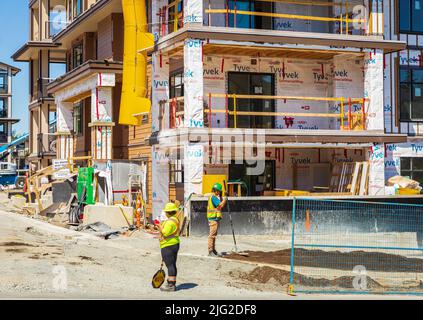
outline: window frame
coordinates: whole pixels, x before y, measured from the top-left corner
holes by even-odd
[[[72,53],[71,51],[72,59],[72,69],[74,69],[78,67],[84,63],[84,46],[82,41],[77,43],[72,46]],[[81,50],[80,54],[76,54],[75,51],[75,50],[79,48]],[[79,57],[79,61],[77,61],[78,58],[76,57]]]
[[[172,185],[183,184],[185,180],[184,169],[183,159],[171,159],[169,162],[169,184]]]
[[[421,181],[415,179],[413,175],[413,174],[417,172],[423,174],[423,169],[415,169],[414,161],[416,160],[420,160],[423,161],[423,158],[421,157],[401,157],[400,160],[400,172],[401,176],[409,177],[411,179],[419,182],[423,184],[423,180]],[[409,169],[403,169],[403,160],[409,160]]]
[[[399,88],[398,94],[399,96],[399,118],[400,122],[419,122],[423,121],[423,116],[420,118],[414,118],[411,113],[412,109],[413,98],[414,94],[413,93],[413,89],[416,84],[423,86],[423,82],[414,82],[413,72],[417,70],[423,72],[423,66],[417,67],[419,66],[401,65],[399,67],[398,89]],[[409,96],[406,98],[410,100],[409,111],[409,118],[403,118],[402,106],[401,101],[403,101],[402,90],[402,84],[408,84]],[[401,76],[401,71],[405,70],[410,73],[408,81],[402,81]],[[421,93],[423,94],[423,89]],[[422,97],[423,100],[423,95]]]
[[[0,79],[4,80],[3,81],[3,84],[0,83],[0,94],[8,94],[8,75],[7,71],[4,71],[0,69]]]
[[[83,129],[84,121],[84,111],[84,105],[83,100],[79,102],[74,104],[73,107],[73,126],[74,126],[73,130],[75,135],[78,136],[82,136],[84,133],[84,127]],[[78,113],[76,112],[78,109]]]
[[[414,9],[413,2],[414,0],[400,0],[397,5],[398,13],[398,27],[399,33],[405,34],[422,35],[423,35],[423,26],[421,31],[415,31],[413,27],[413,13]],[[410,30],[406,30],[402,29],[401,24],[401,20],[402,16],[401,7],[400,1],[408,1],[409,3],[409,10]],[[421,1],[422,11],[423,13],[423,0],[419,0]]]

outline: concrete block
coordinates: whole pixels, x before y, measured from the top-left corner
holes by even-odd
[[[105,223],[113,229],[117,229],[129,226],[125,218],[125,215],[131,224],[132,223],[133,211],[133,207],[113,206],[107,206],[99,204],[96,205],[90,205],[86,206],[84,210],[84,214],[83,225],[88,225],[93,223],[100,222]]]
[[[8,207],[13,209],[17,209],[21,210],[26,204],[27,201],[25,197],[21,196],[12,196],[9,202]]]

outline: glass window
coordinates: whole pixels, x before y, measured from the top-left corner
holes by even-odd
[[[184,88],[183,73],[184,72],[180,71],[176,73],[175,73],[170,76],[170,98],[173,98],[180,97],[184,96]]]
[[[0,93],[7,93],[8,91],[8,77],[6,72],[1,72],[0,70]]]
[[[409,178],[419,182],[423,185],[423,158],[401,158],[401,175],[405,177],[409,177]]]
[[[0,98],[0,118],[6,118],[7,116],[8,109],[7,102],[7,98]]]
[[[73,115],[74,125],[74,133],[77,135],[82,135],[83,133],[83,103],[82,101],[74,105]]]
[[[74,0],[73,6],[74,4],[73,11],[73,18],[75,18],[79,16],[83,11],[83,0]]]
[[[407,121],[419,120],[423,119],[423,68],[402,67],[400,71],[400,120]]]
[[[83,64],[83,45],[84,44],[80,43],[76,45],[72,48],[73,66],[73,68],[75,68]]]
[[[400,22],[399,24],[400,28],[400,32],[405,33],[423,33],[423,18],[422,20],[423,12],[423,0],[399,0],[399,10]]]
[[[184,183],[184,170],[183,161],[180,159],[176,159],[178,160],[174,160],[170,161],[169,166],[170,178],[170,182],[171,184],[180,183]]]

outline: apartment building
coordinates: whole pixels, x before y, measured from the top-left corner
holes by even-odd
[[[29,103],[28,107],[29,113],[30,134],[29,139],[29,153],[28,162],[32,164],[32,169],[36,170],[49,165],[56,156],[55,126],[56,114],[56,106],[53,96],[47,92],[47,84],[53,80],[57,73],[63,66],[66,60],[65,52],[58,47],[51,39],[65,24],[53,23],[53,19],[57,20],[60,14],[61,5],[63,1],[37,0],[29,1],[28,9],[30,22],[29,41],[16,51],[12,57],[15,61],[24,62],[28,62],[30,71],[29,80]]]
[[[32,0],[29,4],[31,23],[31,40],[14,55],[15,60],[31,62],[31,102],[29,107],[31,122],[31,159],[38,162],[40,168],[50,164],[52,159],[66,159],[77,157],[91,156],[95,159],[128,159],[128,127],[119,125],[117,121],[119,113],[122,82],[123,40],[123,21],[121,0]],[[56,63],[61,63],[63,71],[58,73]]]
[[[387,179],[398,174],[409,177],[423,184],[423,72],[423,1],[405,0],[398,1],[391,0],[384,1],[385,19],[385,38],[407,42],[407,49],[387,56],[385,66],[385,99],[384,103],[385,115],[385,128],[387,133],[401,133],[408,135],[408,142],[400,144],[392,144],[387,146],[385,163]]]
[[[158,214],[169,197],[186,198],[192,193],[202,194],[203,179],[210,174],[226,175],[230,181],[243,181],[248,196],[266,195],[276,190],[291,189],[314,191],[318,188],[327,189],[334,164],[348,162],[369,161],[368,195],[385,195],[385,157],[388,145],[406,142],[407,137],[402,132],[386,132],[384,118],[384,66],[386,55],[404,50],[405,44],[402,38],[391,39],[384,37],[384,19],[389,1],[214,1],[203,0],[165,1],[152,2],[151,22],[156,44],[152,57],[152,126],[153,214]],[[249,175],[254,166],[261,148],[266,159],[259,174]],[[225,153],[225,143],[232,146]]]
[[[12,97],[13,93],[12,88],[12,78],[18,74],[21,70],[17,68],[10,65],[4,63],[0,61],[0,147],[10,144],[12,141],[12,126],[20,121],[19,119],[14,119],[12,115]],[[7,162],[11,163],[12,159],[12,152],[6,152],[7,156]]]

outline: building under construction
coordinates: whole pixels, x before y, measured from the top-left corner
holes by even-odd
[[[142,164],[145,199],[154,215],[159,215],[164,204],[170,199],[184,201],[191,195],[209,193],[210,183],[216,180],[227,181],[230,194],[237,197],[336,196],[385,196],[385,168],[391,147],[408,143],[406,133],[392,120],[399,114],[388,110],[386,103],[392,94],[383,71],[387,68],[394,74],[395,57],[406,48],[405,38],[394,27],[399,7],[391,1],[295,1],[283,0],[241,1],[177,0],[173,1],[79,0],[32,0],[29,5],[31,16],[31,39],[13,57],[19,61],[29,61],[34,98],[31,103],[31,149],[41,168],[54,160],[76,162],[87,159],[95,162],[131,160]],[[60,63],[67,65],[64,74],[54,79],[51,74],[51,63]],[[57,125],[52,129],[48,115],[57,112]],[[41,153],[40,148],[51,145],[55,140],[55,148]],[[124,193],[124,189],[114,191],[114,195]],[[416,36],[417,47],[421,36]]]

